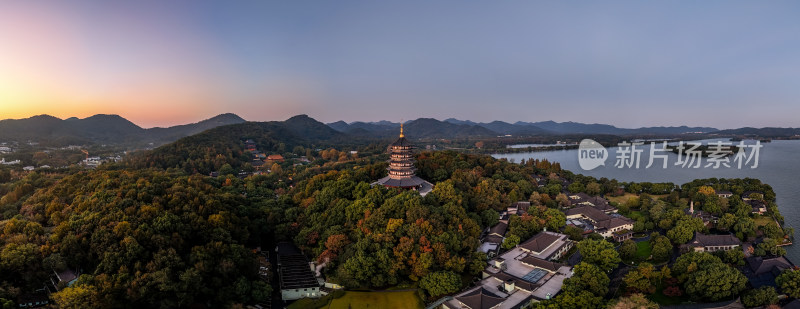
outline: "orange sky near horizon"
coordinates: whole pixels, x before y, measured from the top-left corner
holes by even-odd
[[[132,14],[129,9],[108,10],[87,20],[80,18],[85,12],[65,6],[24,1],[0,3],[0,47],[0,89],[0,119],[17,119],[46,114],[64,119],[71,117],[83,118],[97,114],[117,114],[143,127],[170,126],[200,121],[224,113],[235,113],[247,120],[250,112],[259,111],[257,118],[274,114],[275,119],[252,119],[257,120],[277,120],[301,113],[313,96],[308,83],[301,78],[285,74],[278,78],[270,74],[243,76],[235,58],[226,53],[225,46],[212,40],[189,20],[175,18],[166,11],[153,10]],[[142,16],[157,19],[158,23],[142,23]]]
[[[717,3],[564,3],[558,2],[478,3],[406,1],[398,2],[324,2],[312,4],[293,1],[93,1],[89,0],[49,1],[0,0],[0,119],[18,119],[44,114],[64,118],[116,113],[142,127],[169,126],[194,122],[229,112],[251,121],[283,120],[302,113],[323,122],[454,118],[481,122],[552,121],[601,122],[625,128],[649,126],[798,127],[800,89],[796,83],[800,71],[798,3],[769,4],[749,1]]]

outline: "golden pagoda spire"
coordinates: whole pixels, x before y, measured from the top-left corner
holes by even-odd
[[[401,123],[400,133],[399,137],[402,138],[404,137],[403,128],[403,123]]]

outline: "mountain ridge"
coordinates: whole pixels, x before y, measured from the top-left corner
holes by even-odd
[[[13,141],[20,142],[35,141],[54,146],[63,146],[71,144],[101,143],[106,144],[136,144],[140,145],[152,143],[157,144],[163,144],[216,127],[223,125],[246,122],[242,118],[234,114],[222,114],[198,122],[164,128],[159,127],[146,129],[139,126],[119,115],[109,114],[98,114],[83,118],[72,117],[63,119],[49,115],[43,114],[21,119],[12,119],[0,120],[0,141]]]

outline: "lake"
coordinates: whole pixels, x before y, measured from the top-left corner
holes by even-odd
[[[608,147],[608,158],[605,165],[589,171],[581,169],[578,162],[578,149],[544,151],[519,153],[497,154],[491,155],[496,158],[503,158],[517,162],[530,159],[546,159],[552,162],[559,162],[562,168],[578,173],[599,178],[604,177],[626,182],[671,182],[678,185],[689,182],[695,179],[710,178],[756,178],[772,186],[776,194],[778,207],[785,220],[785,226],[794,228],[800,232],[800,186],[800,162],[797,157],[800,152],[800,140],[779,140],[769,143],[762,143],[758,167],[754,169],[750,168],[752,164],[738,169],[734,163],[730,168],[722,167],[718,169],[708,168],[683,168],[674,164],[678,159],[678,154],[668,153],[668,166],[665,170],[661,164],[661,160],[656,160],[651,168],[644,168],[648,164],[650,148],[648,144],[640,147],[644,150],[641,155],[640,169],[630,168],[619,168],[615,167],[617,147]],[[787,255],[794,263],[800,262],[800,244],[786,247]],[[702,141],[704,145],[715,140]],[[703,166],[707,162],[704,157]]]

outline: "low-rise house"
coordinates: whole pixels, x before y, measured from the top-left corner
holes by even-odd
[[[0,159],[0,164],[5,165],[14,165],[19,164],[22,162],[19,160],[9,161],[5,161],[5,159],[3,158]]]
[[[543,187],[547,185],[547,179],[541,176],[535,175],[533,177],[534,181],[533,183],[538,187]]]
[[[592,206],[583,206],[575,208],[568,209],[565,213],[567,219],[584,219],[590,221],[594,226],[594,231],[603,236],[604,237],[612,237],[617,241],[621,240],[619,232],[624,230],[631,231],[633,228],[633,220],[627,218],[617,214],[610,215]],[[622,238],[629,236],[633,234],[622,233]]]
[[[277,249],[277,263],[281,296],[284,301],[305,298],[316,298],[321,297],[320,288],[321,284],[316,278],[314,273],[313,266],[297,247],[290,243],[286,242],[278,243]]]
[[[597,196],[591,196],[585,193],[582,192],[574,194],[568,196],[570,202],[573,207],[586,206],[592,206],[606,213],[617,212],[617,209],[609,204],[608,200],[604,198]]]
[[[50,303],[49,296],[49,290],[45,287],[41,288],[32,292],[26,293],[21,294],[17,299],[17,303],[19,308],[33,308],[46,306]]]
[[[741,197],[743,201],[748,201],[753,199],[753,197],[758,200],[763,200],[763,192],[757,191],[746,191],[742,193]]]
[[[767,207],[765,202],[761,200],[751,199],[749,199],[744,202],[751,206],[752,209],[751,213],[754,214],[764,215],[767,211]]]
[[[704,225],[710,228],[714,227],[714,225],[718,223],[719,218],[713,215],[700,210],[695,211],[693,201],[690,201],[690,207],[685,213],[693,217],[700,218],[703,222]]]
[[[519,246],[490,261],[483,273],[483,278],[477,285],[466,290],[441,304],[443,308],[456,309],[485,309],[489,308],[502,309],[521,308],[535,302],[551,298],[560,292],[564,279],[572,277],[572,268],[568,265],[558,263],[539,258],[530,251]],[[562,238],[551,234],[562,235],[557,233],[553,233],[540,236],[535,240],[533,238],[526,241],[529,245],[540,244],[534,247],[547,251]]]
[[[273,163],[284,162],[284,160],[285,160],[283,156],[279,154],[275,154],[271,155],[268,155],[266,159],[267,163]]]
[[[731,234],[723,235],[707,235],[696,232],[694,238],[686,245],[689,247],[694,249],[694,251],[703,252],[711,252],[732,250],[737,247],[741,246],[741,241]]]
[[[487,234],[487,236],[493,236],[491,235],[497,236],[502,238],[504,237],[508,227],[508,224],[503,222],[498,222],[498,223],[488,229]]]
[[[629,239],[633,238],[633,231],[628,229],[622,229],[624,230],[619,230],[612,233],[612,238],[617,242],[622,242]]]
[[[520,201],[514,203],[506,209],[506,214],[511,215],[519,215],[526,214],[528,211],[530,207],[530,202]]]
[[[56,290],[60,290],[61,288],[70,286],[76,282],[78,278],[79,273],[70,269],[66,269],[62,271],[53,270],[50,279],[52,284]]]
[[[479,247],[479,251],[483,252],[491,257],[497,254],[497,252],[502,244],[504,240],[504,236],[508,227],[507,223],[501,221],[496,224],[487,230],[485,234],[481,239],[481,246]]]
[[[482,309],[487,308],[495,308],[506,300],[503,297],[495,294],[481,287],[471,290],[454,298],[461,306],[456,308],[478,308]]]
[[[794,265],[789,260],[784,257],[763,258],[763,257],[752,256],[745,259],[748,267],[746,268],[744,273],[755,289],[764,286],[771,286],[776,287],[775,278],[783,272],[784,270],[794,268]]]
[[[720,190],[715,190],[715,194],[716,193],[718,197],[723,198],[729,198],[734,194],[730,191]]]
[[[526,252],[531,256],[547,261],[560,259],[574,246],[573,242],[569,240],[567,235],[553,232],[544,231],[535,235],[530,239],[518,245],[522,250]]]

